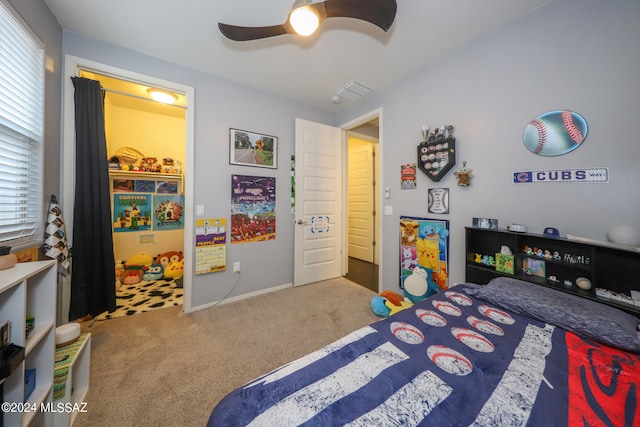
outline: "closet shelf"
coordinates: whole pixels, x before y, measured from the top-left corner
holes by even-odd
[[[109,170],[109,176],[118,176],[130,178],[137,177],[159,179],[173,178],[174,179],[182,179],[182,174],[177,174],[146,172],[123,171],[119,170]]]

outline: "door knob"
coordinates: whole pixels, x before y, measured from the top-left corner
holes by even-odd
[[[306,222],[300,219],[295,222],[299,225],[302,225],[306,223]]]

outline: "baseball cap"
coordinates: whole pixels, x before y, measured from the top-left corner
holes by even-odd
[[[550,237],[559,237],[560,235],[558,229],[551,227],[545,227],[543,235]]]

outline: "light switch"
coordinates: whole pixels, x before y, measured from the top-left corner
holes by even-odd
[[[387,205],[385,206],[384,207],[384,215],[390,216],[388,215],[393,215],[393,209],[391,205]]]
[[[389,187],[385,187],[384,190],[384,197],[385,199],[389,199],[390,197],[390,189]]]
[[[203,216],[205,213],[205,209],[204,205],[196,205],[196,215],[199,216]]]

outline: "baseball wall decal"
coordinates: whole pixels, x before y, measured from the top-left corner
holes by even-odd
[[[543,156],[559,156],[570,152],[579,147],[586,138],[588,129],[587,124],[583,117],[577,113],[566,110],[548,112],[539,116],[530,122],[525,129],[523,137],[524,144],[527,149],[535,154]]]

